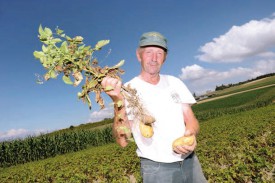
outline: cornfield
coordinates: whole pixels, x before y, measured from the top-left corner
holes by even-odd
[[[6,167],[10,166],[43,159],[70,152],[75,152],[86,148],[89,146],[98,146],[106,144],[114,141],[112,135],[112,131],[111,127],[107,127],[103,129],[91,130],[93,131],[85,130],[75,131],[57,134],[48,135],[46,134],[35,137],[30,136],[24,139],[19,139],[0,143],[0,167]]]

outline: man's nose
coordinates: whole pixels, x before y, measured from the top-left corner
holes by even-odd
[[[153,59],[152,57],[153,61],[157,61],[157,53],[153,53]]]

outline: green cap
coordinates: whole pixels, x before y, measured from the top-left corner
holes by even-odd
[[[139,47],[147,46],[152,45],[159,46],[167,50],[168,49],[167,44],[167,40],[163,35],[158,32],[149,32],[142,34],[142,35],[139,42]]]

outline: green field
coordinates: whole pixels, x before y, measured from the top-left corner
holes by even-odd
[[[209,182],[215,182],[219,183],[230,182],[256,182],[271,183],[275,181],[274,177],[275,169],[275,127],[275,88],[274,86],[235,95],[199,104],[193,106],[194,111],[200,122],[201,129],[198,139],[198,145],[196,152],[201,162],[205,174]],[[139,160],[136,156],[134,142],[124,149],[115,144],[110,142],[106,144],[96,147],[87,146],[86,150],[81,150],[41,160],[13,166],[0,168],[0,182],[96,182],[141,182],[139,172]],[[78,127],[72,128],[76,134]],[[85,125],[81,125],[82,131]],[[72,129],[67,129],[67,132]]]
[[[275,83],[275,76],[270,76],[272,77],[267,77],[262,79],[253,81],[254,82],[249,82],[245,84],[240,85],[231,87],[223,90],[212,92],[210,94],[216,97],[230,94],[238,92],[240,92],[252,89],[269,85],[274,85]]]

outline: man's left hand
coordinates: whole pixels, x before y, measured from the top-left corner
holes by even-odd
[[[178,146],[174,148],[174,151],[179,154],[185,155],[194,151],[197,145],[196,137],[194,132],[192,130],[186,129],[185,132],[184,136],[189,136],[194,135],[195,137],[194,143],[190,146],[185,145],[183,146]]]

